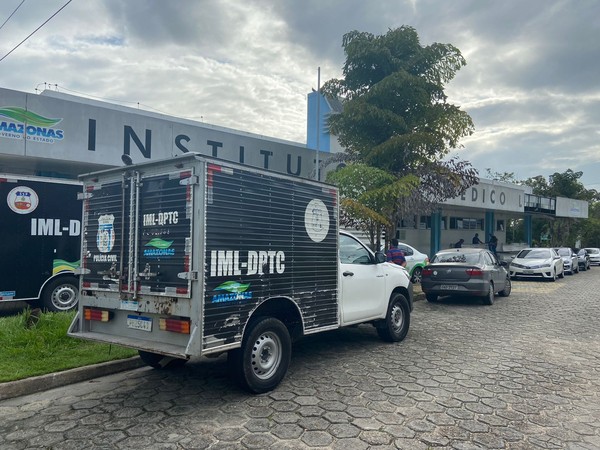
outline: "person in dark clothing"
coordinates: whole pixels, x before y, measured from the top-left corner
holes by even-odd
[[[485,243],[481,241],[477,233],[476,232],[472,240],[472,244],[476,245],[483,244]]]
[[[488,241],[488,245],[489,249],[492,253],[496,254],[497,245],[498,241],[497,237],[496,237],[492,234],[491,233]]]
[[[454,248],[462,248],[462,244],[464,243],[464,239],[460,239],[459,241],[454,244]]]
[[[391,241],[391,247],[387,250],[386,255],[386,259],[388,262],[392,262],[401,266],[404,267],[406,266],[406,260],[402,251],[398,247],[399,243],[398,239],[394,238]]]

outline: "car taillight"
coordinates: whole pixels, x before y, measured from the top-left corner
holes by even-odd
[[[470,268],[472,269],[467,269],[466,272],[469,276],[474,277],[482,277],[483,275],[483,271],[480,269]]]
[[[428,268],[423,268],[421,273],[422,277],[424,276],[428,277],[432,275],[433,271],[432,269]]]

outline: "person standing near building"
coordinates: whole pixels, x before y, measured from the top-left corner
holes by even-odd
[[[485,243],[481,241],[477,233],[476,232],[472,240],[472,244],[477,245],[483,244]]]
[[[497,237],[491,233],[488,241],[488,245],[489,249],[492,253],[496,254],[496,252],[498,241]]]
[[[386,260],[404,267],[406,266],[406,260],[402,251],[398,248],[399,242],[397,238],[391,238],[391,244],[390,248],[386,251]]]
[[[459,241],[454,244],[454,248],[462,248],[462,244],[464,243],[464,239],[461,238]]]

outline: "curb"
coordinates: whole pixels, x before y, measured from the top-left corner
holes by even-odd
[[[87,380],[98,377],[129,370],[135,369],[146,365],[136,356],[131,358],[107,362],[63,371],[4,383],[0,383],[0,401],[12,398],[31,394]]]

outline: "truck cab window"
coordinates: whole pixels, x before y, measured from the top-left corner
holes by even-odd
[[[340,235],[340,248],[339,246],[340,262],[343,264],[371,264],[372,260],[371,256],[367,249],[358,241],[346,235]]]

